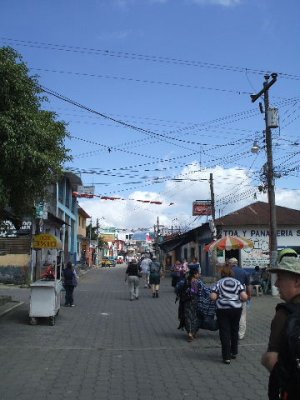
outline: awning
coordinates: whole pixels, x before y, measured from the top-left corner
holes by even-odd
[[[34,249],[62,249],[62,243],[59,238],[53,235],[49,234],[37,234],[39,235],[34,235],[33,238],[31,247]]]

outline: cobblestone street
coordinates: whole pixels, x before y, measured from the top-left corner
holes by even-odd
[[[13,298],[24,301],[23,305],[0,317],[1,400],[58,400],[63,399],[82,400],[103,399],[120,400],[207,399],[218,400],[223,399],[266,400],[268,374],[260,364],[261,353],[266,349],[270,323],[278,299],[270,296],[254,297],[248,312],[248,322],[246,338],[240,343],[238,358],[229,365],[222,364],[219,338],[217,332],[200,331],[199,339],[189,344],[183,332],[177,330],[177,306],[169,278],[162,279],[160,299],[152,299],[149,289],[140,288],[140,300],[129,302],[128,286],[124,283],[125,267],[120,266],[110,269],[95,269],[82,276],[74,294],[76,307],[72,308],[61,307],[55,326],[49,326],[47,320],[40,320],[37,326],[28,325],[29,299],[29,289],[17,289],[1,287],[0,294],[11,294]]]

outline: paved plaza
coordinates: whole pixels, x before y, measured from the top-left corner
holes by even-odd
[[[271,296],[254,297],[248,312],[248,323],[246,338],[240,342],[239,355],[229,366],[221,363],[221,352],[218,332],[200,331],[199,339],[191,343],[187,343],[185,334],[177,329],[177,306],[169,278],[162,279],[160,299],[152,299],[149,289],[140,288],[140,299],[130,302],[128,288],[124,281],[125,271],[124,267],[92,269],[82,277],[74,293],[76,308],[60,308],[55,326],[49,326],[47,320],[40,320],[38,325],[32,326],[28,324],[29,301],[30,290],[1,286],[0,293],[11,295],[14,300],[23,301],[22,305],[0,317],[0,363],[1,367],[0,400],[59,400],[63,399],[82,400],[103,399],[118,400],[209,399],[213,400],[242,399],[267,400],[267,384],[268,374],[260,364],[260,357],[266,348],[270,323],[276,303],[280,300]]]

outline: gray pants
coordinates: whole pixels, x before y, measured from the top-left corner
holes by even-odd
[[[247,304],[248,303],[244,302],[242,304],[242,313],[240,318],[239,327],[239,331],[238,333],[239,339],[243,339],[245,335],[246,331],[246,320],[247,308]]]
[[[130,294],[130,299],[132,300],[139,297],[139,278],[136,276],[128,276],[128,283]]]

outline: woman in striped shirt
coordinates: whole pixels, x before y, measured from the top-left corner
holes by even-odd
[[[217,311],[216,313],[219,325],[219,333],[222,349],[222,356],[224,364],[230,364],[231,359],[235,359],[238,353],[238,335],[239,325],[242,309],[242,302],[247,301],[247,296],[244,285],[241,284],[237,279],[233,278],[233,272],[231,266],[226,263],[221,269],[221,278],[212,288],[211,299],[216,301]]]

